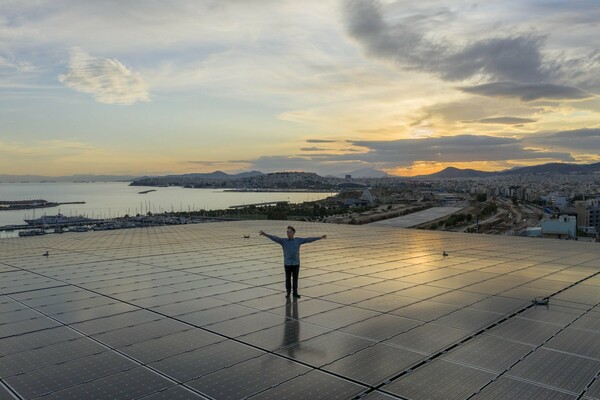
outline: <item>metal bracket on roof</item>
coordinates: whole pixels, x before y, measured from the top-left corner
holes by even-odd
[[[533,301],[532,299],[533,304],[538,305],[548,305],[549,303],[549,297],[536,297]]]

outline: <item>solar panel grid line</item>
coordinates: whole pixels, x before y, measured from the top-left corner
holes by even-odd
[[[468,400],[493,400],[514,399],[536,399],[559,400],[578,400],[579,396],[527,382],[504,377],[492,381],[488,386],[471,396]]]
[[[41,396],[49,394],[53,392],[120,372],[129,370],[135,367],[136,363],[132,361],[111,352],[105,352],[79,359],[38,369],[24,374],[12,376],[4,380],[12,389],[18,392],[21,396],[29,398]]]
[[[480,335],[493,327],[498,325],[507,320],[532,307],[533,307],[533,304],[528,304],[524,308],[509,315],[494,323],[489,326],[484,328],[465,338],[434,354],[427,359],[420,362],[410,368],[391,378],[390,378],[388,382],[392,382],[397,379],[412,371],[445,354],[449,351],[459,346]],[[387,383],[384,383],[374,388],[379,389]]]
[[[285,382],[279,384],[274,387],[250,396],[248,399],[256,400],[261,399],[279,399],[286,396],[291,396],[291,398],[302,398],[302,397],[318,399],[345,400],[351,398],[356,398],[360,396],[368,390],[368,388],[360,384],[315,369]],[[347,386],[350,384],[354,386]]]
[[[215,399],[237,399],[246,398],[276,387],[288,381],[313,370],[313,369],[271,354],[266,354],[258,357],[235,364],[213,372],[191,381],[187,381],[186,385],[194,387]],[[235,383],[238,377],[241,382]]]
[[[484,387],[496,378],[495,374],[486,371],[475,369],[459,364],[437,359],[429,362],[415,371],[410,371],[401,379],[388,384],[378,389],[384,392],[398,395],[400,393],[408,398],[414,398],[413,395],[417,395],[425,388],[427,388],[427,399],[437,400],[450,399],[469,398],[480,391]]]
[[[107,346],[103,343],[98,341],[82,332],[78,332],[81,334],[85,337],[89,338],[94,341],[108,349],[110,349],[116,353],[126,357],[128,359],[133,361],[137,363],[139,363],[140,362],[136,360],[131,358],[126,354],[121,352],[117,349],[112,348],[109,346]],[[78,331],[70,326],[65,326],[68,328],[76,332]],[[153,371],[159,373],[160,375],[160,371]],[[153,369],[148,366],[145,366],[151,369]],[[167,375],[165,378],[169,378],[170,379]],[[138,364],[141,365],[143,364]]]
[[[600,313],[596,312],[597,308],[598,307],[594,307],[590,312],[584,315],[576,321],[573,322],[572,327],[579,330],[595,333],[600,333]]]
[[[0,339],[3,339],[11,337],[20,335],[24,333],[39,331],[55,327],[59,325],[59,323],[49,320],[42,318],[32,318],[34,319],[25,320],[3,325],[2,328],[2,332],[0,332]]]
[[[454,351],[450,350],[445,352],[442,356],[443,359],[450,360],[456,363],[498,374],[502,374],[511,368],[530,354],[535,350],[534,346],[523,345],[515,342],[511,344],[511,348],[507,349],[498,349],[504,353],[499,356],[494,354],[491,360],[487,359],[488,354],[480,351],[477,355],[481,359],[472,360],[473,357],[469,357],[476,351],[474,349],[470,351],[474,352],[470,354],[468,349],[465,353],[467,346],[474,344],[475,341],[472,342],[462,347],[456,346]],[[497,339],[483,335],[475,339],[490,340],[500,340],[504,343],[505,339]],[[481,365],[487,362],[495,366]],[[511,343],[507,339],[506,343]],[[499,364],[497,359],[501,359]]]
[[[325,374],[334,376],[343,380],[349,381],[358,385],[364,386],[365,392],[369,389],[373,389],[369,385],[362,382],[356,379],[349,377],[346,375],[339,374],[330,370],[322,369],[325,367],[338,360],[335,360],[330,363],[324,365],[320,367],[313,367],[314,369],[307,371],[304,375],[308,374],[310,372],[315,371],[319,371],[325,373]],[[357,351],[349,355],[349,356],[356,353],[361,350],[357,350]],[[309,364],[306,365],[309,366]],[[360,349],[363,350],[365,349]]]
[[[600,390],[597,389],[600,387],[600,369],[597,374],[591,380],[586,386],[582,392],[583,399],[596,399],[598,398],[600,394]],[[595,391],[593,390],[596,389]]]
[[[21,400],[21,398],[7,386],[0,379],[0,399],[7,400]]]
[[[600,361],[600,357],[599,359],[598,356],[590,355],[586,355],[558,349],[543,345],[542,344],[541,348],[545,350],[551,351],[555,353],[563,354],[567,356],[574,356],[579,358],[597,362]],[[552,337],[555,338],[556,336]]]
[[[537,349],[542,348],[544,344],[548,342],[561,331],[557,332],[551,337],[544,342],[533,348],[533,350],[525,355],[525,356],[510,366],[497,377],[503,376],[508,373],[516,366],[524,360],[529,356],[533,354]],[[539,382],[523,379],[523,381],[529,382],[541,386],[546,387],[550,389],[557,390],[561,391],[561,389],[553,386],[540,384]],[[592,378],[585,388],[587,389],[596,379],[600,373],[600,369],[596,376]],[[570,394],[578,395],[580,398],[582,393],[577,393],[568,391],[564,391],[565,393]],[[510,375],[510,377],[516,379],[520,378],[517,376]],[[569,325],[573,323],[573,320]]]
[[[93,355],[96,355],[106,351],[106,348],[82,336],[76,339],[69,340],[46,346],[40,347],[19,353],[15,353],[1,357],[2,363],[0,365],[0,377],[4,378],[29,372],[42,368],[67,362]]]
[[[33,319],[43,316],[34,310],[18,310],[13,312],[7,312],[0,314],[0,329],[6,324]]]
[[[329,268],[328,267],[328,269],[329,269]]]
[[[27,295],[32,296],[35,292],[31,292],[24,294],[11,294],[11,297],[30,307],[42,307],[49,306],[60,303],[68,303],[97,298],[102,296],[95,294],[83,289],[75,288],[70,285],[62,287],[70,290],[62,293],[49,294],[45,296],[31,297],[26,297]],[[37,293],[40,294],[42,291],[38,289]]]
[[[176,382],[167,379],[156,374],[149,369],[144,367],[137,367],[127,371],[121,372],[58,391],[43,398],[49,400],[78,400],[84,398],[89,399],[120,398],[118,399],[131,398],[137,398],[146,394],[154,393],[158,390],[164,390],[177,386]]]
[[[557,387],[542,383],[532,380],[520,377],[512,376],[508,376],[506,377],[502,375],[495,378],[494,382],[498,380],[502,378],[509,379],[521,382],[526,383],[553,391],[573,396],[577,399],[581,398],[581,393],[562,389]],[[480,393],[489,386],[488,384],[480,389]],[[490,386],[493,383],[493,382],[490,382]]]

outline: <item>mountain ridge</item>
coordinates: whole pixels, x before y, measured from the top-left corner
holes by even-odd
[[[583,174],[600,173],[600,162],[596,163],[588,164],[554,163],[549,163],[532,166],[520,167],[514,168],[507,170],[492,172],[469,169],[461,169],[454,167],[448,167],[442,170],[432,174],[419,176],[419,178],[440,178],[444,179],[463,178],[518,175],[527,174]]]
[[[462,169],[454,167],[448,167],[435,173],[410,177],[391,175],[379,170],[367,168],[352,171],[346,174],[334,176],[339,179],[348,175],[355,179],[382,178],[386,177],[404,179],[443,179],[474,178],[496,176],[504,176],[524,174],[585,174],[600,173],[600,162],[589,164],[555,163],[549,163],[531,166],[513,168],[500,171],[483,171],[472,169]],[[259,171],[254,170],[235,174],[231,174],[221,171],[215,171],[208,173],[198,173],[136,176],[132,175],[105,175],[79,174],[63,176],[24,175],[0,174],[0,182],[7,183],[44,182],[131,182],[143,179],[157,178],[227,180],[241,179],[269,175]]]

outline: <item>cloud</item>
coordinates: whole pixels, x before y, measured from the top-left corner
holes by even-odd
[[[415,164],[431,162],[436,163],[504,162],[508,160],[544,160],[575,161],[570,152],[540,150],[542,141],[526,141],[522,139],[490,136],[464,135],[446,137],[434,137],[419,139],[408,139],[385,141],[349,141],[352,145],[362,149],[361,151],[347,152],[339,154],[326,153],[286,156],[265,156],[251,161],[255,168],[261,170],[292,170],[340,172],[367,167],[390,170],[409,167]]]
[[[469,122],[474,122],[488,124],[498,124],[513,125],[517,125],[536,122],[536,120],[527,118],[509,117],[494,117],[492,118],[486,118],[480,119],[476,121],[466,121]]]
[[[9,69],[16,70],[23,73],[32,72],[36,71],[36,67],[31,63],[27,61],[23,60],[10,60],[4,57],[0,56],[0,69],[4,68]]]
[[[538,81],[547,79],[551,76],[544,66],[543,59],[540,49],[543,43],[543,38],[528,35],[503,38],[496,38],[478,41],[471,44],[444,59],[442,65],[441,76],[448,80],[462,80],[478,75],[486,76],[492,79],[505,79],[519,81]]]
[[[92,57],[79,48],[72,48],[68,72],[59,76],[60,81],[74,90],[92,95],[99,103],[112,104],[130,105],[140,101],[149,101],[149,92],[141,74],[133,71],[115,59],[111,59]]]
[[[464,92],[491,97],[508,97],[519,98],[524,101],[531,101],[543,99],[562,100],[576,100],[589,98],[595,95],[574,87],[545,83],[533,83],[495,82],[475,86],[459,88]]]
[[[493,97],[468,96],[464,98],[452,99],[446,102],[439,101],[415,111],[410,115],[412,127],[420,127],[431,128],[432,133],[437,129],[441,128],[447,130],[450,123],[455,129],[465,129],[464,123],[481,123],[492,122],[488,119],[496,117],[501,118],[519,118],[527,121],[531,115],[542,116],[554,106],[549,104],[529,103],[518,101],[500,101]],[[514,120],[516,122],[523,123],[526,121]],[[485,129],[485,126],[479,128]]]
[[[189,160],[191,161],[187,161],[187,163],[195,164],[208,165],[216,165],[221,164],[224,162],[216,161],[212,161],[194,160]]]
[[[336,140],[320,139],[307,139],[306,142],[309,143],[334,143],[338,142]]]
[[[33,142],[22,142],[0,141],[0,153],[4,158],[9,160],[19,158],[25,160],[32,161],[36,159],[49,160],[63,159],[67,157],[78,156],[85,156],[96,151],[97,149],[85,143],[73,140],[52,139]]]
[[[542,147],[573,151],[576,152],[591,153],[600,154],[600,128],[584,128],[586,129],[567,130],[549,134],[543,134],[527,138],[527,141],[533,145]]]
[[[312,157],[288,156],[275,155],[271,156],[263,156],[251,161],[253,165],[253,168],[263,171],[314,171],[319,168]]]
[[[363,158],[367,161],[378,161],[403,165],[417,161],[451,162],[455,161],[470,162],[549,158],[565,160],[573,160],[570,154],[565,152],[549,152],[526,147],[521,139],[478,135],[460,135],[456,136],[435,137],[420,139],[410,139],[391,141],[357,141],[351,142],[356,146],[368,148],[368,152],[363,154]]]
[[[330,149],[315,147],[304,147],[299,150],[308,152],[312,151],[326,151],[330,150]]]
[[[528,81],[539,82],[548,80],[557,73],[558,67],[545,59],[541,51],[545,38],[528,33],[498,38],[489,38],[474,40],[460,47],[449,40],[441,39],[430,39],[421,31],[416,23],[422,16],[408,16],[402,19],[397,18],[393,24],[385,20],[383,5],[375,0],[351,0],[343,3],[346,27],[349,35],[359,43],[368,55],[376,58],[393,61],[406,68],[426,72],[435,73],[443,79],[451,81],[462,80],[478,76],[493,80]]]

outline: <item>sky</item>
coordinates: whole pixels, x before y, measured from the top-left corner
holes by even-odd
[[[158,175],[220,171],[235,173],[246,171],[304,171],[327,175],[372,168],[403,177],[432,173],[449,166],[492,171],[551,162],[587,163],[600,162],[600,2],[593,0],[504,0],[500,1],[286,0],[1,0],[0,5],[0,174],[68,175],[75,174]]]

